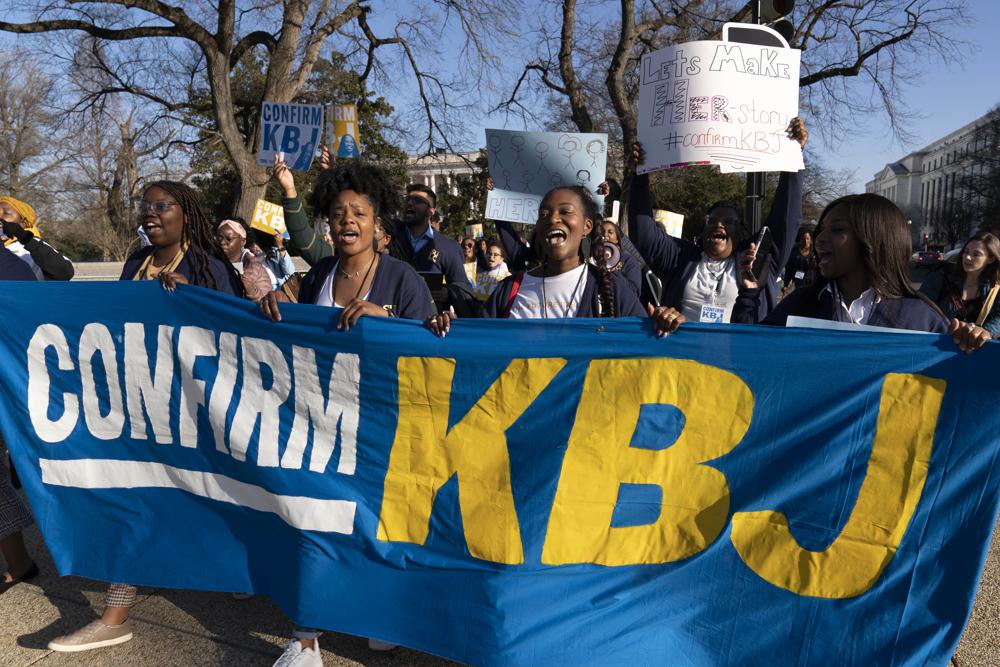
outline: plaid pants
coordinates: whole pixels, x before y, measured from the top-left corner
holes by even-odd
[[[19,532],[31,525],[33,521],[31,513],[14,488],[11,482],[10,473],[6,459],[6,448],[0,436],[0,539],[6,538]]]
[[[105,605],[109,607],[129,608],[135,604],[138,590],[135,586],[124,584],[119,584],[113,583],[109,585],[105,600]]]

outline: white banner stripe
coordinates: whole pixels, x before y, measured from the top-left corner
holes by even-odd
[[[178,489],[202,497],[264,512],[274,513],[291,526],[297,529],[352,534],[356,503],[352,501],[279,495],[271,493],[258,486],[241,482],[220,474],[182,469],[160,463],[122,460],[88,459],[54,460],[39,459],[43,483],[57,486],[90,489],[168,488]]]

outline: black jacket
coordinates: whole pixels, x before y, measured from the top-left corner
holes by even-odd
[[[662,305],[680,309],[684,290],[702,256],[702,246],[667,235],[653,218],[648,174],[633,176],[630,189],[628,210],[629,222],[629,237],[642,256],[649,268],[663,283]],[[781,172],[773,204],[765,223],[769,227],[773,245],[763,272],[766,276],[764,298],[759,300],[759,318],[763,319],[778,303],[780,290],[778,280],[794,246],[801,219],[802,186],[803,172]]]
[[[465,285],[471,292],[471,287],[464,269],[464,257],[461,247],[458,243],[439,232],[435,232],[433,237],[417,251],[413,249],[406,225],[401,221],[396,221],[392,232],[392,240],[390,250],[392,256],[409,264],[419,273],[443,274],[447,285]]]

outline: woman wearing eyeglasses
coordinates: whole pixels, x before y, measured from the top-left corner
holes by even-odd
[[[466,237],[462,239],[461,244],[463,255],[465,273],[471,285],[475,288],[478,272],[478,265],[476,253],[476,241],[471,237]]]
[[[944,267],[927,275],[919,290],[937,304],[948,318],[967,323],[974,323],[988,332],[991,338],[996,338],[1000,333],[1000,255],[1000,239],[989,233],[979,233],[968,240],[963,248],[956,264]]]
[[[485,302],[499,283],[511,274],[505,262],[505,254],[499,241],[493,240],[487,244],[486,258],[488,269],[478,273],[474,289],[477,298]]]
[[[239,277],[219,244],[214,227],[203,211],[193,191],[186,184],[170,181],[157,181],[146,188],[142,200],[136,203],[142,227],[151,244],[134,252],[126,261],[121,276],[121,280],[160,280],[166,290],[172,291],[179,284],[191,284],[242,297],[244,293]]]
[[[222,220],[216,231],[216,237],[229,262],[239,275],[247,298],[256,304],[277,286],[277,279],[258,257],[247,248],[249,235],[253,233],[240,217]]]
[[[181,182],[159,181],[147,187],[137,207],[142,221],[142,227],[152,244],[137,251],[127,259],[120,280],[159,280],[164,289],[172,292],[178,284],[191,284],[242,297],[243,289],[240,280],[217,241],[214,227],[201,208],[193,191]],[[102,617],[69,634],[50,641],[47,648],[60,652],[79,652],[123,643],[132,639],[129,613],[136,600],[138,588],[126,584],[114,583],[109,585]]]

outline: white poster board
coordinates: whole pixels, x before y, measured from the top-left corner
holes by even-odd
[[[261,110],[261,142],[257,163],[261,165],[272,165],[275,153],[282,152],[289,168],[304,171],[309,169],[322,135],[324,125],[323,105],[314,105],[291,103],[279,103],[264,101]]]
[[[668,47],[644,56],[641,61],[638,138],[645,151],[645,162],[637,167],[640,174],[669,168],[705,164],[719,165],[721,171],[798,171],[804,168],[800,144],[787,137],[786,130],[798,111],[800,52],[795,49],[732,42],[698,41]]]
[[[561,186],[582,186],[590,191],[599,205],[603,205],[603,197],[596,195],[596,188],[605,180],[607,153],[607,134],[526,132],[486,129],[489,172],[495,187],[487,195],[486,218],[528,224],[536,224],[539,204],[549,190]]]

